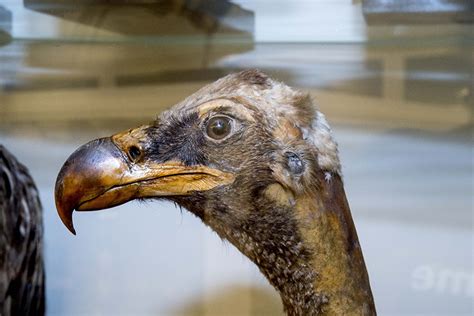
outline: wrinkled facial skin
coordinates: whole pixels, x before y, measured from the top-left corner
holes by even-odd
[[[153,123],[87,143],[71,155],[59,173],[55,190],[56,207],[63,222],[74,234],[72,222],[72,210],[85,211],[109,208],[135,199],[152,198],[167,198],[183,206],[207,222],[206,210],[224,210],[234,218],[242,215],[241,210],[256,209],[253,204],[263,189],[273,182],[278,182],[285,188],[300,190],[313,182],[307,165],[315,166],[315,154],[303,139],[303,131],[310,128],[316,112],[308,95],[292,89],[285,85],[274,81],[257,71],[250,70],[227,76],[201,89],[163,114]],[[286,189],[273,188],[270,195],[279,200],[279,192]],[[291,156],[293,162],[301,160],[300,167],[287,161]],[[297,175],[291,172],[298,171]]]
[[[203,165],[235,175],[235,180],[230,184],[218,186],[210,190],[193,192],[188,195],[167,197],[185,207],[206,221],[206,210],[226,209],[226,213],[243,209],[243,204],[250,203],[254,196],[261,189],[273,181],[270,165],[274,159],[274,152],[276,148],[269,131],[265,130],[265,124],[258,121],[260,114],[247,109],[240,105],[227,100],[221,101],[217,100],[209,103],[217,105],[212,110],[201,113],[200,109],[205,108],[208,103],[181,114],[178,118],[176,115],[159,120],[146,129],[147,141],[144,156],[155,162],[179,161],[188,166]],[[222,139],[217,140],[212,138],[208,135],[207,126],[214,117],[225,117],[230,119],[231,128],[229,135]],[[254,121],[249,121],[246,114],[254,114]],[[233,214],[233,217],[240,214]]]
[[[104,209],[122,204],[134,199],[153,198],[167,198],[188,209],[206,222],[206,210],[226,209],[230,210],[246,208],[260,188],[271,182],[272,174],[269,166],[273,159],[274,145],[271,135],[263,123],[262,113],[231,100],[215,99],[178,111],[172,109],[150,125],[143,126],[88,143],[72,154],[61,170],[57,180],[55,193],[58,212],[65,225],[75,234],[72,222],[72,210],[85,211]]]

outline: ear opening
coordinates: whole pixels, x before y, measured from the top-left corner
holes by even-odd
[[[315,175],[318,173],[319,168],[317,164],[316,157],[313,149],[309,147],[303,139],[291,142],[284,145],[275,153],[274,163],[271,167],[275,178],[279,183],[296,194],[300,194],[306,191],[315,189],[319,187],[318,180]]]
[[[293,125],[293,128],[301,133],[299,138],[301,138],[316,152],[319,169],[325,172],[335,173],[341,175],[341,167],[339,159],[338,148],[337,144],[333,137],[331,129],[324,115],[317,108],[314,101],[309,94],[301,92],[297,90],[293,90],[291,103],[296,110],[296,116],[291,119],[287,118],[287,124],[281,124],[281,126],[289,125],[290,121]],[[289,136],[291,129],[287,128],[283,128],[284,132]]]

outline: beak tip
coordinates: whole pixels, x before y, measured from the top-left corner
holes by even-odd
[[[76,235],[76,232],[73,224],[72,217],[72,212],[71,210],[70,215],[66,216],[61,216],[62,215],[65,213],[61,214],[60,215],[60,216],[61,220],[68,230],[74,235]]]
[[[58,212],[60,218],[62,222],[70,232],[74,235],[76,235],[76,232],[73,223],[72,215],[73,213],[73,209],[68,207],[61,206],[59,202],[58,204],[58,200],[56,200],[56,205]]]
[[[74,228],[73,221],[73,213],[75,202],[74,196],[70,196],[67,194],[65,194],[64,183],[62,174],[64,173],[62,169],[56,182],[54,195],[56,207],[59,216],[62,222],[70,232],[74,235],[76,235],[76,232]]]
[[[76,232],[74,227],[72,223],[72,221],[70,225],[66,225],[67,229],[74,235],[76,235]]]

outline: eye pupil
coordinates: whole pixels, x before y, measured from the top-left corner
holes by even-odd
[[[136,146],[131,146],[129,149],[129,153],[130,157],[132,160],[136,160],[141,154],[141,150]]]
[[[221,120],[216,120],[211,126],[212,132],[217,135],[221,135],[226,133],[226,124]]]
[[[222,139],[228,135],[231,131],[231,122],[229,118],[225,117],[213,117],[209,122],[207,126],[207,132],[208,136],[212,138],[217,140]]]

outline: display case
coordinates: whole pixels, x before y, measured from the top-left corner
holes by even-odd
[[[129,1],[0,0],[0,142],[29,168],[37,183],[44,209],[47,310],[48,315],[255,315],[284,313],[278,295],[251,262],[186,211],[181,212],[170,203],[127,204],[105,212],[76,215],[77,237],[70,234],[61,223],[55,208],[53,192],[56,176],[67,157],[82,143],[152,121],[162,112],[201,87],[229,73],[255,67],[276,79],[308,92],[331,123],[339,146],[346,190],[368,268],[377,309],[380,315],[466,315],[472,313],[473,256],[472,152],[473,104],[473,15],[467,1],[429,1],[408,18],[403,6],[380,6],[378,1],[359,1],[133,0]],[[455,2],[452,12],[444,5]]]

